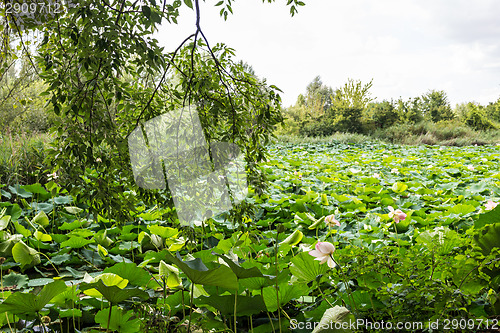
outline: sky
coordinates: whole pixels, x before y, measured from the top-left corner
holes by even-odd
[[[335,89],[343,85],[349,78],[366,83],[373,79],[371,95],[378,101],[421,96],[430,90],[444,90],[453,108],[458,103],[474,101],[486,105],[497,100],[500,95],[500,0],[351,0],[347,1],[319,0],[302,0],[306,3],[295,16],[291,17],[285,0],[270,4],[257,0],[236,0],[232,6],[234,14],[225,21],[219,15],[220,7],[213,7],[219,0],[207,0],[200,3],[201,27],[211,45],[222,42],[235,49],[237,60],[243,60],[252,66],[258,76],[277,86],[283,91],[281,95],[284,108],[293,105],[299,94],[304,93],[308,84],[319,74],[324,84]],[[174,50],[183,39],[195,31],[195,12],[184,6],[177,25],[162,25],[156,37],[168,52]]]

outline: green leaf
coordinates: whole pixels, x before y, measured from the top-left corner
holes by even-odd
[[[107,286],[100,278],[97,282],[89,283],[84,283],[80,284],[79,289],[83,291],[87,291],[93,289],[97,290],[101,295],[111,303],[115,304],[120,303],[130,298],[134,297],[138,297],[144,300],[149,299],[149,295],[146,292],[136,288],[130,289],[120,289],[117,285]]]
[[[475,211],[476,209],[474,206],[465,204],[458,204],[448,209],[447,213],[448,215],[453,214],[464,215]]]
[[[11,216],[9,215],[5,215],[0,218],[0,230],[1,230],[5,229],[8,225],[11,219]]]
[[[50,223],[50,222],[47,215],[46,214],[42,209],[32,220],[32,222],[45,227],[46,225],[47,227]]]
[[[236,312],[238,316],[248,316],[261,313],[267,311],[266,306],[260,295],[252,296],[246,296],[238,295],[236,301]],[[215,308],[220,311],[224,315],[229,315],[234,314],[235,295],[212,295],[208,297],[202,295],[196,299],[195,304],[200,305],[206,304],[211,306]]]
[[[71,309],[58,309],[59,316],[62,318],[76,317],[78,318],[82,317],[82,311],[79,309],[73,308],[69,308]]]
[[[9,312],[16,315],[33,314],[38,312],[44,308],[55,296],[65,291],[67,287],[65,283],[59,280],[46,285],[42,289],[38,295],[33,295],[35,294],[17,292],[9,296],[0,306],[0,313]]]
[[[159,270],[159,275],[167,278],[166,283],[167,287],[171,288],[175,288],[179,286],[182,282],[179,275],[179,270],[175,267],[171,265],[167,264],[162,260],[163,261],[160,261]]]
[[[102,246],[99,243],[98,245],[98,252],[99,256],[103,259],[108,255],[108,251]]]
[[[80,228],[87,222],[85,221],[80,221],[76,220],[70,223],[64,222],[61,226],[57,227],[61,230],[73,230],[79,228]]]
[[[29,265],[38,265],[41,261],[38,252],[34,249],[26,245],[23,241],[20,241],[14,245],[12,249],[12,254],[15,262],[20,263],[22,269]]]
[[[26,189],[25,190],[34,194],[39,194],[38,199],[42,201],[48,200],[50,197],[50,193],[46,191],[44,187],[39,183],[34,183],[36,184],[24,185],[20,187],[24,189]]]
[[[59,196],[54,198],[53,197],[54,202],[59,205],[66,205],[71,203],[72,201],[72,197],[70,196]]]
[[[321,204],[325,206],[328,206],[329,204],[329,202],[326,194],[322,193],[324,194],[321,194]]]
[[[257,277],[265,278],[269,279],[271,277],[263,275],[262,273],[257,267],[245,268],[242,267],[233,262],[231,259],[224,255],[218,254],[215,255],[219,256],[225,262],[226,262],[230,269],[234,272],[238,279],[244,279],[248,278]]]
[[[34,278],[30,279],[28,283],[28,287],[31,287],[44,286],[54,281],[52,278],[41,278],[33,279]]]
[[[17,233],[21,234],[22,236],[27,237],[31,236],[31,232],[18,222],[15,222],[13,223]]]
[[[306,252],[302,252],[291,259],[291,263],[290,270],[293,275],[298,278],[299,282],[305,282],[307,283],[316,279],[317,276],[324,274],[328,271],[329,267],[325,264],[321,265],[320,266],[319,261],[315,260],[313,256],[310,255]]]
[[[130,284],[143,287],[147,285],[151,279],[151,277],[145,270],[140,268],[134,263],[130,263],[120,262],[111,267],[105,268],[103,272],[106,273],[113,273],[123,278],[128,280]]]
[[[117,306],[113,306],[112,308],[108,308],[98,311],[95,317],[95,321],[99,324],[104,328],[109,327],[112,331],[116,331],[119,333],[134,333],[139,332],[141,327],[141,323],[138,318],[132,319],[130,318],[135,317],[133,310],[130,310],[126,312]],[[109,315],[111,310],[111,316]]]
[[[477,273],[478,263],[475,259],[471,258],[467,258],[462,255],[460,255],[454,258],[458,260],[457,265],[457,269],[453,272],[452,279],[456,286],[461,288],[459,290],[463,293],[470,295],[475,295],[488,285],[481,279]],[[471,272],[476,272],[476,274],[471,274]]]
[[[0,256],[7,257],[12,256],[12,249],[15,244],[22,240],[23,236],[24,235],[18,234],[13,234],[15,235],[11,235],[8,239],[1,243],[0,244]]]
[[[193,9],[193,5],[191,0],[184,0],[184,2],[189,8]]]
[[[236,274],[227,266],[222,265],[217,268],[209,270],[199,258],[191,261],[186,262],[182,261],[178,252],[175,258],[170,252],[165,252],[166,257],[164,261],[177,265],[193,283],[202,285],[223,287],[229,289],[238,289],[238,283]]]
[[[184,305],[185,309],[189,307],[190,300],[190,296],[188,292],[182,291],[177,291],[177,292],[167,297],[165,300],[161,298],[158,299],[158,304],[164,305],[170,314],[170,315],[174,315],[178,313],[178,312],[182,310],[182,306]]]
[[[416,238],[417,243],[422,243],[426,245],[429,249],[437,249],[438,254],[443,255],[450,253],[454,248],[462,245],[463,241],[458,234],[454,231],[448,228],[449,227],[437,227],[432,230],[427,230],[419,234]]]
[[[474,236],[474,240],[479,247],[481,248],[484,255],[488,255],[492,249],[496,247],[500,248],[500,223],[496,223],[494,224],[488,224],[475,235]]]
[[[37,230],[36,232],[35,230],[34,236],[36,239],[42,242],[48,242],[52,241],[52,237],[49,235],[44,233]]]
[[[7,209],[5,214],[11,216],[11,220],[16,222],[23,213],[22,209],[20,208],[18,204],[14,204],[6,203],[8,206],[6,207]]]
[[[72,255],[70,254],[63,254],[61,255],[57,255],[51,258],[50,259],[52,263],[56,265],[60,265],[63,263],[72,259]]]
[[[406,184],[397,182],[393,184],[392,189],[395,193],[403,193],[409,187]]]
[[[89,244],[94,243],[94,239],[89,240],[81,237],[76,236],[72,236],[67,240],[61,243],[60,244],[61,247],[69,247],[73,249],[80,248],[81,248]]]
[[[324,222],[326,216],[324,216],[322,217],[308,227],[309,230],[315,229],[315,228],[323,226],[323,227],[327,225]]]
[[[177,236],[179,232],[176,228],[165,227],[157,225],[148,225],[147,229],[149,229],[151,233],[159,236],[165,239],[174,238],[172,237],[177,237]]]
[[[309,289],[306,284],[300,283],[292,285],[287,283],[283,283],[278,286],[279,290],[279,301],[281,306],[286,304],[293,299],[296,299],[300,297],[308,294]],[[274,312],[278,309],[277,302],[277,295],[275,286],[270,286],[263,289],[263,296],[267,310],[270,312]]]
[[[13,271],[7,275],[3,276],[3,287],[14,287],[14,289],[21,289],[27,286],[29,280],[27,275],[19,274],[18,274]]]
[[[107,286],[116,286],[120,288],[121,289],[125,288],[128,284],[128,280],[116,274],[112,273],[101,273],[93,278],[89,276],[91,275],[86,274],[84,281],[88,283],[94,283],[100,280]]]
[[[476,228],[481,228],[487,225],[491,224],[500,223],[500,205],[499,205],[492,210],[480,215],[478,219],[475,221],[474,226]]]
[[[10,191],[10,192],[22,198],[30,198],[32,197],[32,193],[29,192],[24,189],[20,186],[18,185],[14,185],[16,186],[10,186],[8,187]]]
[[[148,6],[142,6],[141,11],[142,9],[142,12],[146,17],[147,18],[149,19],[151,15],[151,8]]]
[[[294,246],[298,244],[302,239],[303,237],[303,233],[298,229],[296,229],[296,230],[280,243],[280,245],[287,244],[291,245],[289,246]]]
[[[30,204],[33,210],[40,211],[44,211],[46,214],[51,212],[52,211],[54,207],[52,203],[46,202],[31,202]]]
[[[270,286],[275,284],[275,277],[273,276],[266,276],[264,277],[256,277],[246,278],[239,281],[240,285],[245,288],[252,290],[259,290],[265,287]]]

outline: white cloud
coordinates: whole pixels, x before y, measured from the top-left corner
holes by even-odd
[[[380,100],[414,97],[433,89],[446,90],[452,104],[474,100],[484,104],[496,100],[500,95],[500,21],[496,17],[500,10],[500,0],[405,0],[390,0],[378,1],[362,0],[338,2],[309,0],[292,19],[283,3],[263,4],[258,1],[239,0],[233,3],[234,15],[228,17],[227,22],[220,18],[212,2],[202,3],[202,27],[210,43],[223,42],[236,49],[237,57],[251,64],[258,74],[285,91],[283,98],[285,107],[294,103],[298,94],[304,92],[307,85],[315,76],[320,75],[324,83],[333,87],[340,87],[348,78],[361,79],[364,83],[374,78],[372,94]],[[194,12],[184,11],[180,26],[162,28],[160,42],[172,50],[186,36],[194,31]]]

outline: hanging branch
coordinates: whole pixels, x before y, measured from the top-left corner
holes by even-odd
[[[135,127],[137,127],[144,112],[150,105],[156,94],[158,90],[161,86],[166,77],[166,75],[170,67],[174,61],[177,53],[187,41],[193,37],[194,37],[194,33],[193,35],[188,36],[177,48],[173,53],[169,62],[167,66],[164,71],[163,75],[148,101],[142,110],[138,117],[136,122]]]
[[[34,62],[32,59],[30,54],[26,47],[22,37],[22,34],[18,25],[17,24],[15,19],[13,18],[12,21],[15,26],[21,42],[22,47],[28,58],[37,76],[39,76],[39,74]],[[13,17],[13,15],[11,13],[10,15]]]

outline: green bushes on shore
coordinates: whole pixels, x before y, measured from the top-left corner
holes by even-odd
[[[277,131],[277,135],[297,135],[301,137],[319,137],[330,136],[336,133],[349,133],[362,134],[389,142],[408,144],[418,143],[431,144],[458,145],[494,143],[498,141],[500,125],[500,99],[485,106],[470,102],[461,104],[452,109],[444,91],[431,90],[421,96],[405,100],[401,99],[388,101],[374,102],[370,95],[371,82],[363,84],[359,81],[350,80],[343,86],[335,90],[325,86],[317,76],[307,87],[305,95],[300,95],[295,105],[284,110],[285,116],[284,126]]]

